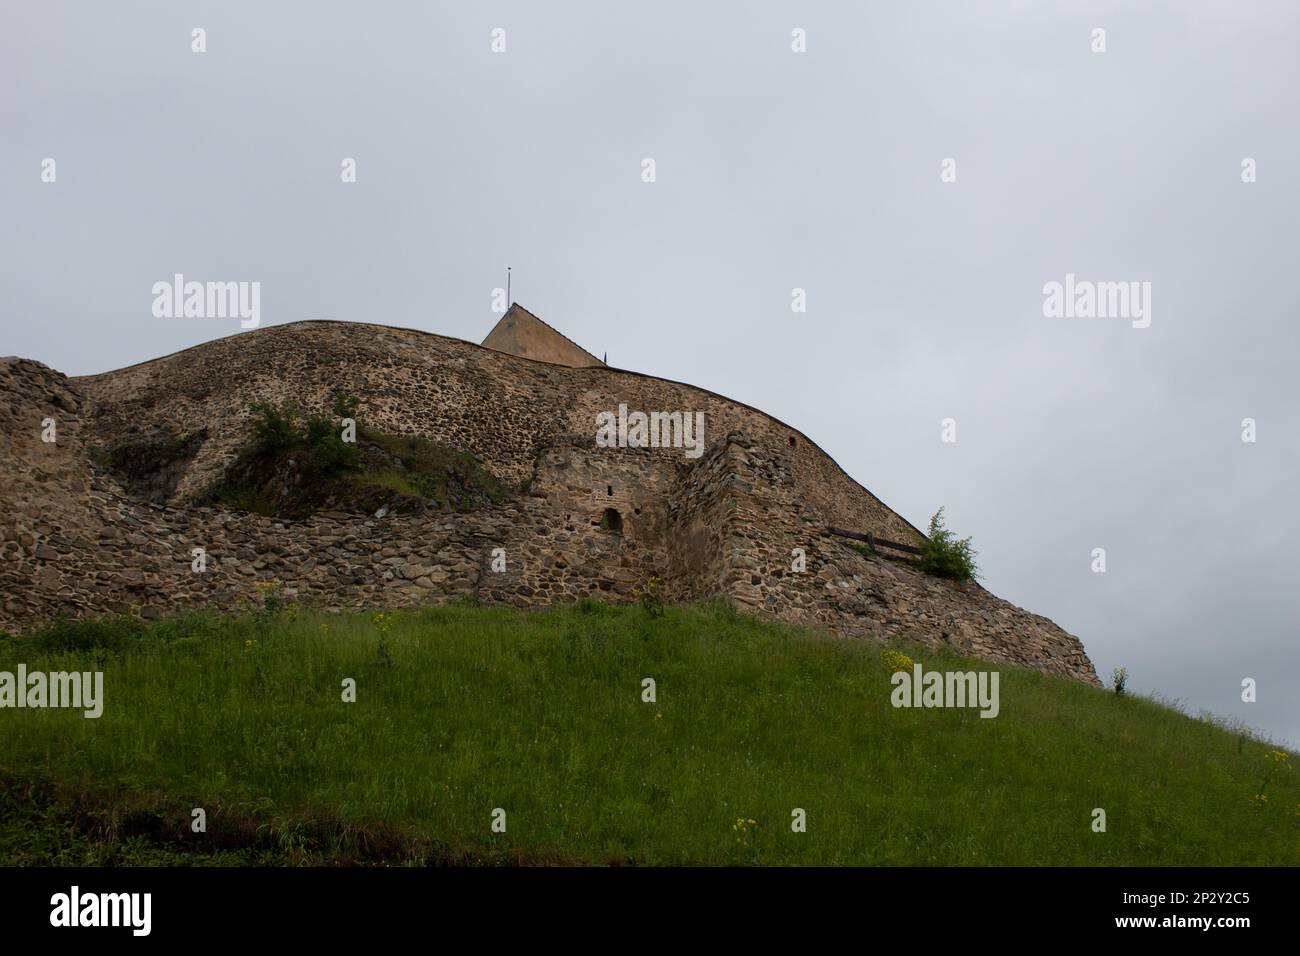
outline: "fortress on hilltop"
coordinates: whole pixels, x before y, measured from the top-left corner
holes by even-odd
[[[847,474],[805,434],[753,408],[700,388],[611,367],[514,304],[480,345],[424,332],[357,323],[307,321],[249,331],[116,371],[71,378],[30,359],[0,358],[0,627],[20,632],[60,615],[84,616],[131,611],[152,618],[196,607],[235,609],[259,602],[258,585],[279,580],[286,598],[327,609],[409,606],[465,598],[528,607],[591,596],[618,603],[655,577],[670,602],[718,598],[755,613],[856,638],[903,639],[1099,685],[1080,641],[1049,620],[1005,602],[978,585],[931,578],[903,560],[861,552],[827,529],[836,527],[916,545],[924,536]],[[250,436],[250,403],[290,401],[327,417],[340,394],[357,398],[357,421],[394,442],[419,439],[471,461],[508,494],[406,513],[338,508],[295,518],[217,506],[209,492],[229,476]],[[689,455],[673,438],[703,413],[699,450]],[[618,443],[599,440],[600,416],[618,416]],[[202,549],[207,566],[195,572],[195,549]],[[638,430],[664,440],[637,440]]]

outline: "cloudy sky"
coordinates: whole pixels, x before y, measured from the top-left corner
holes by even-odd
[[[237,320],[154,319],[151,286],[170,277],[261,282],[262,325],[317,319],[386,323],[480,341],[495,321],[491,295],[512,265],[514,298],[611,364],[698,384],[759,407],[803,430],[889,505],[921,528],[941,504],[953,529],[973,536],[989,588],[1079,634],[1102,676],[1127,666],[1132,686],[1300,744],[1300,522],[1297,518],[1297,214],[1300,210],[1300,6],[1293,2],[1001,3],[605,3],[79,2],[12,0],[0,8],[0,353],[34,357],[72,375],[109,370],[239,331]],[[1121,318],[1045,318],[1043,286],[1071,274],[1080,280],[1150,282],[1150,327]],[[1258,702],[1241,702],[1246,677],[1258,681]],[[341,182],[343,159],[356,160],[357,182]],[[1257,421],[1257,441],[1241,441],[1245,417]],[[944,418],[956,421],[956,442],[940,441]],[[806,290],[807,312],[792,312],[794,288]],[[1106,549],[1106,573],[1092,571],[1094,548]],[[206,53],[192,51],[194,28],[206,30]],[[44,159],[55,159],[56,182],[41,182]],[[1254,159],[1257,182],[1242,182],[1244,159]],[[806,53],[792,50],[794,30],[806,31]],[[655,160],[655,182],[643,182],[643,159]],[[944,159],[955,160],[956,182],[943,182]]]

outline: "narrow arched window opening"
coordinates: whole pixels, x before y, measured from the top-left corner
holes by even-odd
[[[617,534],[621,534],[623,530],[623,521],[621,515],[617,509],[611,508],[606,508],[603,513],[600,522],[600,526],[602,530],[609,531]]]

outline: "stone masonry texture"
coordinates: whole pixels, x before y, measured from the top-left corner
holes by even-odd
[[[857,639],[905,640],[1100,685],[1080,641],[1050,621],[998,598],[977,584],[936,580],[900,560],[862,555],[826,529],[833,525],[915,545],[923,536],[848,475],[802,433],[750,407],[696,387],[602,366],[574,368],[534,361],[451,338],[389,327],[337,322],[304,322],[250,331],[118,371],[71,379],[31,359],[0,358],[0,628],[21,632],[53,619],[129,612],[152,618],[201,607],[235,610],[259,603],[258,585],[279,580],[286,598],[325,609],[412,606],[465,598],[529,608],[589,596],[615,603],[632,601],[635,589],[658,576],[668,600],[724,599],[747,611]],[[359,397],[361,421],[383,432],[426,437],[474,453],[491,472],[520,490],[504,504],[487,510],[385,517],[325,512],[299,522],[193,505],[248,440],[249,402],[289,400],[326,415],[337,392]],[[194,438],[195,452],[163,502],[135,497],[92,460],[91,451],[161,430]],[[691,458],[680,448],[600,447],[595,418],[622,405],[630,411],[705,413],[703,453]],[[207,571],[192,571],[193,548],[207,553]],[[806,570],[792,572],[793,549],[806,553]],[[504,548],[506,571],[493,571],[493,552]],[[41,441],[52,420],[58,441]]]

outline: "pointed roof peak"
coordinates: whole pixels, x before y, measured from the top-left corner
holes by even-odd
[[[514,302],[481,343],[485,347],[517,356],[569,367],[587,367],[604,365],[602,361],[582,348],[518,303]]]

